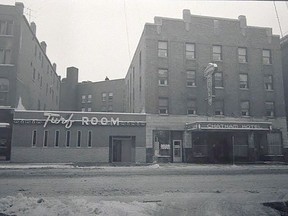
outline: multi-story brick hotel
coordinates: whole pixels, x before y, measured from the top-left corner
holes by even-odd
[[[13,162],[155,162],[171,162],[226,163],[253,162],[273,160],[288,161],[288,146],[281,57],[280,36],[272,34],[272,29],[267,28],[247,26],[245,16],[241,16],[237,19],[220,18],[191,15],[189,10],[183,10],[183,19],[155,17],[155,22],[146,24],[128,71],[124,79],[95,82],[78,82],[78,69],[74,67],[67,68],[67,77],[62,80],[60,87],[60,111],[13,111],[10,118],[2,121],[0,130],[7,130],[11,135],[11,145],[7,142],[6,146],[11,146],[7,157]]]

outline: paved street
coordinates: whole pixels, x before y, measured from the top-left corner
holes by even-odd
[[[136,167],[82,167],[75,168],[71,167],[51,168],[47,167],[41,168],[25,167],[0,167],[0,198],[4,198],[8,196],[16,196],[20,193],[26,197],[36,197],[64,199],[68,197],[83,197],[91,202],[108,201],[119,201],[128,203],[135,201],[150,204],[150,215],[272,215],[278,215],[275,211],[267,207],[262,206],[262,202],[279,201],[288,201],[288,166],[282,165],[258,165],[242,166],[220,165],[188,165],[184,164],[172,165],[167,164],[165,165],[140,166]]]

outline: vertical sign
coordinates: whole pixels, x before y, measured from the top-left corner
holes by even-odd
[[[213,82],[212,83],[213,75],[214,71],[215,73],[215,69],[217,69],[217,64],[211,63],[210,62],[206,68],[205,68],[204,72],[204,76],[207,80],[207,88],[208,96],[207,101],[208,99],[208,103],[211,107],[212,103],[212,97],[213,93],[212,89],[213,90],[212,86]]]

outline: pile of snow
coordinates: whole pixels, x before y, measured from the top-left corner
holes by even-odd
[[[128,203],[121,202],[117,201],[106,201],[92,202],[82,197],[76,197],[54,198],[51,197],[47,198],[42,198],[26,197],[20,193],[16,196],[8,196],[4,198],[0,199],[0,212],[7,215],[28,216],[53,216],[57,215],[66,216],[76,216],[103,215],[108,216],[112,215],[119,216],[123,215],[132,216],[140,216],[153,215],[158,205],[154,203],[143,203],[135,201]]]

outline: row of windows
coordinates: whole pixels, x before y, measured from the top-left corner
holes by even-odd
[[[197,59],[196,58],[196,47],[195,43],[186,43],[185,46],[185,55],[187,60]],[[212,57],[213,61],[221,61],[223,60],[223,56],[222,47],[221,45],[213,45],[212,48]],[[158,57],[162,57],[164,58],[168,57],[168,42],[166,41],[159,41],[158,44]],[[238,56],[238,62],[241,63],[246,63],[248,62],[247,53],[247,48],[243,47],[239,47],[237,52]],[[272,64],[271,51],[272,50],[267,49],[263,49],[262,52],[262,63],[265,64]]]
[[[104,92],[102,94],[102,100],[103,102],[107,101],[107,95],[108,97],[108,101],[112,101],[113,99],[113,93],[111,92],[108,93]]]
[[[168,98],[159,98],[159,114],[168,114],[169,112],[169,108],[168,104],[169,104]],[[214,102],[214,115],[219,116],[225,115],[224,114],[224,101],[219,100]],[[241,116],[250,116],[250,102],[248,101],[241,101],[240,104],[240,112]],[[196,100],[188,100],[187,103],[187,114],[190,115],[197,115],[197,107]],[[274,103],[275,102],[265,102],[265,107],[266,111],[265,115],[268,117],[274,117],[275,113],[274,108],[275,110]]]
[[[101,112],[113,112],[113,106],[111,105],[105,106],[107,105],[103,105],[101,108]],[[92,108],[90,107],[87,108],[83,107],[81,109],[82,112],[91,112],[92,110]]]
[[[168,70],[166,69],[159,69],[158,72],[158,85],[161,86],[168,86]],[[187,71],[186,72],[186,86],[189,87],[196,87],[196,71],[191,70]],[[241,73],[240,75],[239,73],[239,88],[242,89],[248,89],[249,85],[248,74]],[[224,87],[223,80],[223,73],[221,72],[216,72],[213,74],[214,86],[217,87]],[[264,78],[264,86],[266,90],[273,90],[273,76],[271,75],[265,75]]]
[[[102,102],[103,102],[107,101],[107,95],[108,97],[108,101],[111,101],[113,100],[113,93],[111,92],[108,93],[104,92],[101,95]],[[81,98],[81,103],[91,103],[92,101],[92,95],[90,94],[88,95],[82,95]]]
[[[53,146],[55,147],[59,147],[60,142],[60,131],[58,130],[56,130],[53,135],[54,137],[53,142]],[[71,143],[71,131],[69,130],[65,132],[65,145],[66,147],[70,147]],[[79,147],[83,147],[82,138],[82,131],[77,131],[77,138],[76,147],[81,148]],[[51,132],[46,130],[44,131],[43,142],[43,147],[48,147],[49,141],[48,136],[49,138],[49,132]],[[32,133],[32,147],[36,147],[37,139],[38,139],[37,130],[33,130]],[[85,147],[92,147],[92,131],[88,131],[87,136],[87,142]]]

